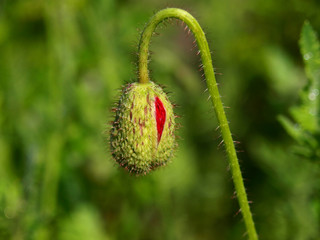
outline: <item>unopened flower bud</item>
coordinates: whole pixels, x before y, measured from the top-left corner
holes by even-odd
[[[146,173],[159,166],[164,165],[171,159],[176,145],[174,132],[175,128],[175,118],[172,105],[167,96],[161,88],[153,82],[147,83],[131,83],[125,86],[117,106],[115,120],[113,123],[111,130],[110,142],[112,154],[115,160],[123,167],[133,173],[139,174]]]

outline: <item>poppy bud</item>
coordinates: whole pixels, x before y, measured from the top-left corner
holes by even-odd
[[[154,169],[159,166],[164,165],[171,159],[176,145],[174,132],[175,128],[175,117],[173,111],[173,107],[161,87],[152,82],[147,83],[131,83],[125,86],[121,95],[116,112],[115,120],[112,125],[110,137],[110,142],[112,154],[115,160],[123,167],[129,171],[137,174],[146,173]]]

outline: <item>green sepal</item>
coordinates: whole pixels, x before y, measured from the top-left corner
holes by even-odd
[[[172,158],[176,144],[175,137],[175,117],[173,111],[173,107],[164,91],[159,86],[152,82],[147,83],[131,83],[126,85],[122,92],[116,111],[115,121],[113,122],[110,134],[110,143],[112,154],[117,163],[129,171],[136,174],[144,174],[158,167],[166,164]],[[160,137],[157,129],[156,110],[156,98],[161,102],[165,112],[165,118],[162,132]]]

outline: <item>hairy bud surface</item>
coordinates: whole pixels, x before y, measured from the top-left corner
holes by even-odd
[[[120,165],[132,173],[141,174],[145,173],[167,163],[172,157],[176,144],[174,131],[175,129],[175,117],[173,111],[173,107],[168,98],[161,87],[152,82],[147,83],[131,83],[126,85],[122,92],[116,111],[115,121],[113,122],[110,135],[110,142],[112,154],[114,158]]]

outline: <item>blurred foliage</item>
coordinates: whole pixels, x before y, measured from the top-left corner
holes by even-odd
[[[301,44],[307,79],[304,72],[298,42],[301,28],[305,19],[309,19],[316,32],[320,32],[320,5],[318,0],[242,1],[235,0],[219,1],[168,1],[100,0],[95,1],[83,0],[46,1],[38,0],[1,0],[0,5],[0,239],[140,239],[240,239],[245,231],[237,203],[233,197],[233,187],[223,148],[219,147],[220,139],[216,120],[205,89],[205,82],[200,80],[199,59],[192,44],[193,39],[179,22],[160,26],[151,46],[153,52],[151,66],[153,80],[166,86],[173,101],[180,106],[176,110],[182,126],[179,130],[179,150],[170,165],[144,177],[132,177],[115,165],[109,153],[106,132],[112,119],[111,108],[123,83],[134,80],[137,43],[141,29],[154,11],[168,6],[181,7],[191,12],[205,29],[213,54],[213,58],[224,103],[231,108],[227,112],[235,139],[240,142],[238,148],[247,189],[260,239],[283,240],[320,239],[319,166],[319,101],[311,101],[319,88],[319,54],[314,32],[308,24],[303,28]],[[281,117],[281,124],[277,119],[279,115],[291,118]],[[287,136],[286,129],[292,137]]]
[[[286,130],[299,144],[295,148],[296,153],[311,160],[320,160],[320,117],[320,102],[319,98],[320,80],[320,45],[315,33],[309,23],[307,21],[302,30],[302,34],[300,42],[302,53],[304,59],[306,72],[308,79],[308,83],[300,95],[301,105],[290,108],[291,115],[297,124],[296,125],[286,118],[281,116],[280,120]]]
[[[298,156],[300,161],[303,159],[310,161],[310,165],[313,169],[309,173],[313,177],[309,179],[314,182],[314,190],[311,183],[310,186],[314,193],[310,195],[309,201],[311,202],[313,210],[312,214],[319,222],[320,214],[320,100],[319,96],[320,82],[320,45],[316,35],[309,22],[305,22],[301,33],[300,46],[305,65],[305,69],[308,80],[306,85],[300,94],[300,105],[289,108],[291,116],[295,122],[294,123],[286,117],[281,115],[279,119],[289,135],[298,143],[292,146],[293,153]]]

